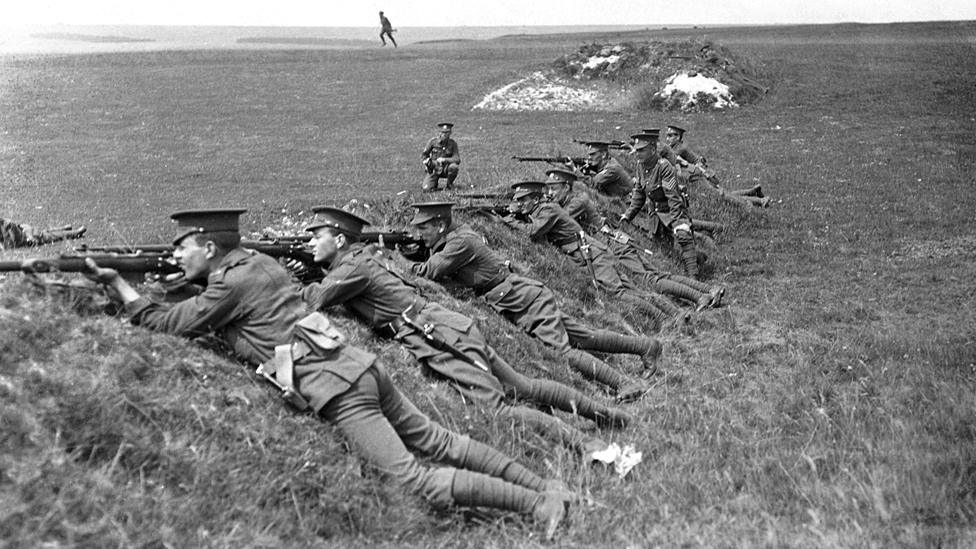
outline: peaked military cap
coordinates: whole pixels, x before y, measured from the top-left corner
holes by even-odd
[[[545,192],[546,184],[542,182],[534,181],[526,181],[513,184],[511,188],[515,191],[514,194],[513,199],[517,200],[523,197],[532,195],[536,193],[541,195]]]
[[[418,210],[411,222],[412,225],[417,225],[435,219],[450,219],[452,207],[454,206],[454,202],[425,202],[410,205]]]
[[[350,212],[345,211],[340,208],[329,206],[314,206],[313,210],[315,217],[312,222],[306,229],[309,233],[325,227],[335,229],[343,233],[358,236],[361,234],[364,226],[370,225],[370,222]]]
[[[645,130],[641,133],[630,136],[633,141],[633,146],[637,151],[655,143],[659,140],[659,130],[655,129],[651,130]]]
[[[574,181],[578,180],[577,174],[567,169],[561,168],[551,168],[545,172],[549,178],[546,184],[572,183]]]
[[[438,123],[438,128],[442,130],[451,130],[455,124],[446,122],[441,122],[443,123]]]
[[[178,229],[177,237],[173,241],[174,246],[191,234],[218,232],[239,232],[239,216],[248,210],[233,207],[225,209],[202,209],[182,211],[171,214],[171,219],[177,223]]]
[[[675,133],[681,138],[686,131],[684,128],[674,125],[668,125],[666,129]]]
[[[600,141],[587,141],[582,143],[589,152],[608,151],[610,145],[608,142]]]

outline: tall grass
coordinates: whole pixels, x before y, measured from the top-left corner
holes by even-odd
[[[760,183],[776,203],[768,211],[734,211],[703,190],[692,189],[696,213],[730,226],[713,257],[715,280],[729,286],[727,307],[702,314],[691,332],[662,331],[667,346],[652,394],[627,408],[639,418],[634,427],[607,435],[644,451],[645,462],[623,480],[459,400],[448,388],[425,375],[396,344],[377,339],[341,310],[333,313],[355,343],[377,351],[416,405],[451,428],[490,442],[544,475],[562,478],[586,495],[556,543],[573,547],[968,547],[976,541],[976,414],[972,397],[976,380],[972,192],[976,151],[971,23],[707,30],[707,38],[761,60],[776,85],[760,103],[731,112],[650,117],[634,113],[487,113],[468,110],[483,94],[599,37],[526,37],[389,51],[267,52],[187,52],[91,56],[4,58],[0,98],[2,215],[39,224],[88,223],[95,243],[160,241],[170,233],[165,213],[191,205],[247,205],[246,228],[256,230],[305,215],[311,205],[359,199],[377,224],[400,226],[418,195],[420,148],[437,121],[453,119],[463,158],[461,182],[484,189],[542,173],[506,159],[513,154],[569,152],[571,138],[623,138],[635,129],[678,122],[731,189]],[[254,376],[207,341],[194,343],[129,327],[93,302],[8,276],[0,287],[0,537],[8,546],[244,546],[517,547],[541,545],[534,527],[504,513],[438,511],[386,484],[349,452],[327,423],[288,411]],[[641,332],[649,328],[589,287],[586,277],[555,251],[478,217],[466,219],[521,267],[560,293],[563,307],[594,325]],[[423,283],[426,294],[475,318],[500,353],[526,374],[551,376],[600,395],[553,355],[466,294]],[[627,40],[697,38],[702,30],[628,34]],[[622,368],[634,364],[630,357],[609,357]]]

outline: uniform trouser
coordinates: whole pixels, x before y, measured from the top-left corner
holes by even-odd
[[[459,173],[459,166],[453,163],[449,163],[441,170],[435,170],[431,173],[428,173],[425,177],[422,184],[422,190],[427,191],[437,190],[440,178],[446,178],[445,189],[451,189]]]
[[[675,242],[680,251],[682,263],[688,276],[694,278],[698,278],[698,253],[693,234],[690,231],[680,230],[675,232]]]
[[[398,483],[435,504],[482,505],[529,513],[545,483],[542,479],[510,458],[488,446],[443,428],[420,411],[398,390],[382,366],[374,364],[345,392],[329,401],[318,413],[335,425],[357,451],[375,467]],[[409,450],[414,450],[436,461],[444,462],[454,467],[425,467]],[[472,503],[477,496],[481,501]]]
[[[589,379],[597,381],[615,389],[619,389],[631,380],[598,358],[570,347],[570,338],[563,323],[564,314],[558,308],[553,293],[548,289],[516,275],[511,275],[507,283],[510,287],[507,293],[499,299],[490,301],[489,305],[508,320],[549,347],[559,350],[566,359],[569,366]]]
[[[620,265],[633,275],[639,277],[645,282],[647,288],[658,294],[670,295],[697,303],[700,298],[710,290],[708,286],[687,277],[675,275],[658,270],[641,256],[642,252],[629,245],[613,242],[611,248]]]
[[[392,31],[386,30],[382,30],[380,34],[381,41],[385,44],[385,38],[383,37],[388,37],[395,47],[397,45],[392,33]]]
[[[478,329],[473,325],[467,334],[463,335],[453,344],[462,354],[488,367],[489,372],[450,352],[434,349],[421,334],[410,333],[400,338],[400,342],[428,368],[451,381],[458,392],[469,399],[485,404],[505,416],[515,419],[543,435],[554,437],[559,443],[581,451],[586,443],[593,440],[558,418],[531,408],[506,402],[505,395],[517,400],[528,400],[600,422],[612,421],[619,417],[617,412],[571,388],[554,381],[529,378],[517,372],[500,357],[486,342]]]
[[[689,171],[682,170],[685,174],[684,179],[689,182],[698,184],[702,187],[711,189],[719,194],[722,199],[731,204],[742,207],[762,206],[762,198],[752,195],[753,189],[745,190],[728,191],[721,187],[720,182],[713,172],[705,173],[697,167]]]
[[[725,226],[720,223],[706,220],[694,219],[691,225],[694,230],[712,233],[717,233],[725,230]]]

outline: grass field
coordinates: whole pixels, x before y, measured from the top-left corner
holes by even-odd
[[[447,425],[502,448],[545,475],[560,477],[588,496],[553,544],[569,547],[969,547],[976,545],[976,189],[976,25],[969,23],[708,29],[708,37],[758,62],[773,84],[765,100],[730,112],[691,115],[629,112],[505,113],[470,110],[485,94],[602,35],[515,36],[486,41],[440,42],[391,50],[207,51],[0,58],[0,216],[38,225],[87,224],[92,243],[150,242],[169,237],[168,213],[191,206],[247,206],[246,229],[255,231],[306,215],[312,204],[367,201],[378,224],[404,220],[400,206],[419,198],[420,150],[440,120],[453,121],[463,160],[461,183],[484,189],[542,173],[507,159],[514,154],[580,153],[572,138],[625,138],[635,129],[675,122],[689,129],[688,139],[734,189],[758,183],[777,201],[766,213],[732,211],[706,194],[693,197],[701,215],[733,226],[719,241],[714,279],[728,286],[728,307],[702,314],[693,333],[665,332],[664,375],[648,398],[629,407],[641,420],[613,437],[644,450],[644,463],[624,480],[460,404],[449,389],[422,376],[400,348],[376,339],[349,317],[337,316],[356,342],[378,351],[414,402]],[[437,511],[375,478],[325,424],[288,411],[241,367],[211,348],[129,327],[115,319],[77,309],[12,275],[0,284],[0,539],[9,547],[154,547],[518,547],[543,545],[533,527],[507,515]],[[553,251],[521,241],[503,229],[476,220],[492,240],[565,297],[565,306],[595,324],[643,330],[589,291],[586,280]],[[475,317],[503,356],[529,374],[550,374],[586,389],[554,356],[466,297],[430,287],[430,295]],[[631,33],[616,40],[700,38],[702,30]]]

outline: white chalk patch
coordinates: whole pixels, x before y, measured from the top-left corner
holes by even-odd
[[[715,79],[698,74],[692,75],[683,72],[674,74],[665,81],[665,85],[659,93],[662,97],[669,98],[676,93],[684,93],[688,98],[682,106],[682,110],[696,106],[696,97],[700,92],[712,97],[712,108],[720,109],[737,106],[727,85],[722,83]]]
[[[584,70],[594,70],[604,65],[611,65],[616,63],[622,57],[619,55],[612,55],[604,57],[598,55],[589,57],[586,63],[581,65]]]
[[[550,111],[569,111],[597,109],[602,103],[602,96],[595,91],[571,87],[551,79],[541,72],[537,72],[529,76],[506,85],[486,95],[479,103],[474,106],[473,110]]]

